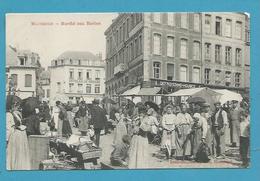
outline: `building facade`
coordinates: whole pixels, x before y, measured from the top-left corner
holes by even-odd
[[[63,96],[66,99],[76,103],[83,99],[89,104],[94,98],[100,98],[104,95],[105,91],[105,65],[102,59],[101,54],[95,55],[89,52],[67,51],[62,54],[56,59],[51,61],[51,66],[49,67],[50,73],[50,102],[52,106],[56,99],[55,97]]]
[[[38,83],[37,75],[37,71],[38,71],[40,67],[40,63],[39,62],[40,58],[38,54],[30,51],[28,50],[18,50],[14,47],[8,46],[6,49],[6,94],[14,94],[18,96],[23,99],[27,98],[28,97],[35,97],[37,94],[37,88],[38,90],[37,81]]]
[[[248,16],[243,13],[122,13],[112,23],[105,33],[106,37],[106,92],[108,96],[117,95],[136,85],[141,85],[141,87],[149,87],[160,86],[172,92],[181,88],[199,87],[206,86],[214,88],[225,88],[237,91],[242,91],[245,87],[245,63],[248,58],[246,48],[246,33],[250,26],[246,26],[248,21]]]

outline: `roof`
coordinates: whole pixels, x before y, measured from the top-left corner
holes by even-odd
[[[157,94],[158,94],[158,92],[162,89],[159,87],[155,87],[151,88],[141,88],[141,89],[138,93],[138,95],[143,96],[153,96]]]
[[[19,61],[19,59],[17,55],[17,52],[13,51],[15,50],[13,49],[9,46],[7,46],[6,51],[6,66],[17,66]]]
[[[66,51],[60,55],[57,59],[65,59],[80,60],[99,60],[99,58],[95,55],[93,53],[86,51]]]

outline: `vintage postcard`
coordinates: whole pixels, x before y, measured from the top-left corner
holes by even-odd
[[[6,14],[6,162],[6,170],[49,170],[134,169],[193,168],[250,168],[250,95],[250,14],[245,12],[120,12],[116,13],[72,13]]]

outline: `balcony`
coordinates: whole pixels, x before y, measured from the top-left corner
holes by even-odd
[[[114,69],[114,75],[119,75],[123,73],[124,73],[125,69],[126,69],[125,64],[121,63],[117,65]]]

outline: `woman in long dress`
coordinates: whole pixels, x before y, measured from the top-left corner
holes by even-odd
[[[166,108],[166,113],[163,115],[162,120],[162,124],[163,132],[161,146],[162,150],[164,150],[167,158],[168,159],[174,155],[176,149],[175,130],[176,119],[176,115],[174,115],[172,111],[173,111],[173,106],[169,105]]]
[[[143,169],[148,168],[148,164],[149,158],[148,159],[149,154],[148,150],[149,144],[148,146],[147,132],[149,129],[149,122],[148,118],[146,114],[146,110],[140,110],[139,113],[139,127],[138,125],[135,129],[135,133],[132,139],[130,146],[129,153],[129,157],[128,168],[131,169]]]
[[[176,134],[176,157],[179,158],[187,159],[192,154],[191,145],[191,133],[190,135],[192,124],[193,124],[193,120],[189,113],[187,113],[187,106],[184,104],[182,104],[181,107],[181,112],[177,115]]]
[[[22,118],[21,114],[18,110],[19,105],[14,105],[13,109],[8,109],[6,114],[7,128],[7,170],[30,170],[31,168],[29,149],[28,141],[26,133],[26,126],[22,125]]]
[[[86,136],[89,126],[89,121],[90,117],[89,110],[87,106],[84,101],[82,101],[78,111],[78,115],[80,120],[79,127],[80,133],[81,131],[82,136]]]
[[[123,136],[127,134],[127,131],[126,126],[124,120],[124,116],[119,114],[120,113],[115,113],[116,120],[118,121],[117,125],[116,126],[114,136],[113,145],[117,145],[123,142],[122,141]]]

